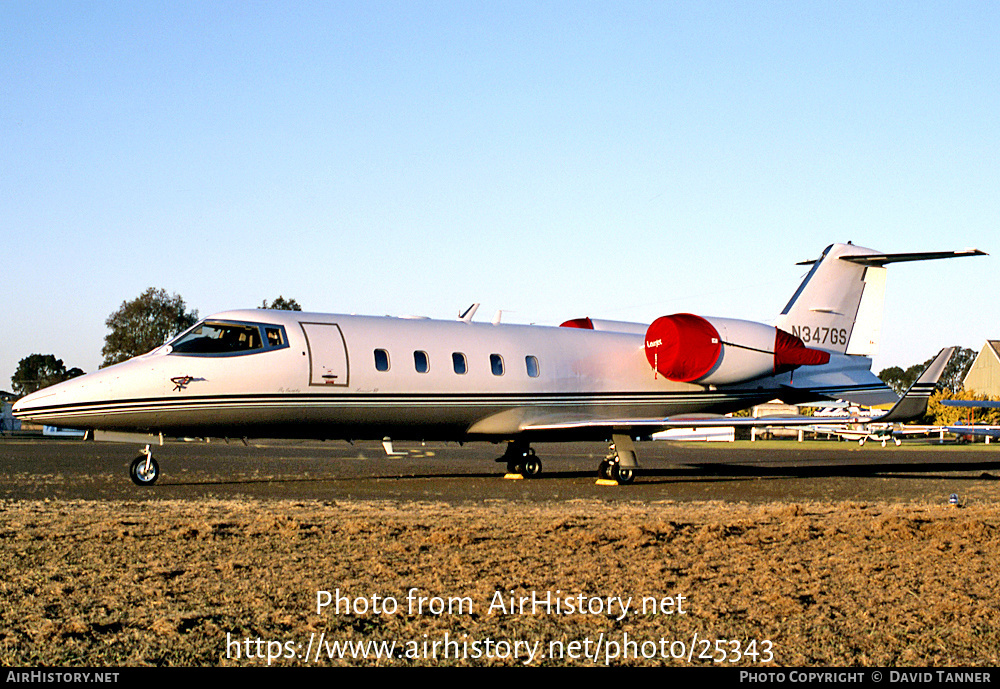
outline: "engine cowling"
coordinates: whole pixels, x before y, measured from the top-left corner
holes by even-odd
[[[829,352],[807,348],[799,338],[775,327],[760,323],[732,319],[708,318],[690,314],[674,314],[659,318],[648,327],[645,338],[645,351],[647,359],[656,372],[672,381],[711,384],[730,384],[792,370],[803,365],[822,365],[830,360]]]

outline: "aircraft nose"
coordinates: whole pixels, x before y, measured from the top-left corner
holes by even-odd
[[[12,413],[16,415],[23,413],[30,409],[33,405],[33,398],[35,398],[38,393],[30,393],[30,394],[17,400],[12,407]]]
[[[66,393],[70,388],[71,381],[65,381],[37,391],[30,394],[15,402],[12,408],[13,416],[23,420],[32,421],[41,414],[46,414],[48,409],[54,405],[64,403],[66,399]]]
[[[37,408],[39,404],[39,400],[52,395],[52,393],[44,394],[46,390],[41,390],[30,394],[16,401],[12,407],[12,412],[15,417],[22,417],[30,414],[33,409]]]

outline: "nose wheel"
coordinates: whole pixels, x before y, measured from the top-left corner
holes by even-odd
[[[133,483],[139,486],[150,486],[154,484],[159,476],[159,469],[158,464],[153,456],[148,444],[132,462],[130,466],[130,477]]]

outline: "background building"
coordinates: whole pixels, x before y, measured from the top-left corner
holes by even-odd
[[[965,390],[993,398],[1000,397],[1000,340],[988,340],[974,361],[963,381]]]
[[[17,419],[13,417],[12,410],[12,402],[4,400],[0,402],[0,433],[5,433],[20,429],[20,423]]]

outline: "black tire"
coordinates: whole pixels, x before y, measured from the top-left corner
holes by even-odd
[[[599,479],[606,480],[612,480],[612,466],[610,462],[604,459],[600,464],[598,470],[598,475]]]
[[[617,481],[620,485],[628,485],[632,484],[635,478],[635,473],[634,469],[621,467],[619,464],[615,464],[611,471],[613,480]]]
[[[534,477],[539,475],[542,470],[542,465],[540,460],[533,454],[531,454],[523,460],[523,468],[522,475],[526,477]]]
[[[133,460],[130,466],[130,477],[133,483],[139,486],[150,486],[154,484],[158,478],[159,474],[159,468],[155,459],[151,457],[148,458],[149,466],[147,470],[147,457],[144,455],[140,455]]]

